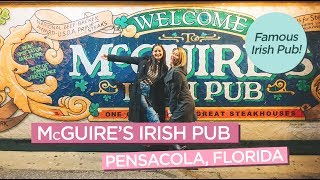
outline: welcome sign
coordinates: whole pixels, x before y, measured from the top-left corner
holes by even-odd
[[[0,110],[1,131],[9,129],[20,122],[31,114],[51,120],[66,121],[78,121],[86,119],[90,121],[127,121],[130,96],[130,89],[136,75],[137,65],[105,61],[100,58],[102,54],[139,57],[151,54],[151,47],[156,43],[163,44],[166,51],[168,65],[172,50],[177,47],[183,47],[187,53],[187,75],[190,91],[195,101],[199,121],[232,120],[318,120],[320,116],[320,90],[319,49],[320,27],[319,14],[302,14],[295,16],[305,29],[308,41],[307,52],[299,65],[290,71],[282,74],[271,74],[258,69],[247,56],[245,48],[246,33],[256,18],[250,11],[246,12],[204,6],[194,7],[177,6],[148,8],[140,7],[136,10],[127,6],[111,11],[107,4],[104,10],[85,11],[81,10],[82,18],[75,18],[70,11],[80,11],[80,7],[63,6],[62,10],[48,7],[35,9],[30,7],[27,16],[24,8],[10,6],[1,8],[0,35],[0,86],[2,106]],[[13,116],[19,109],[23,113]]]

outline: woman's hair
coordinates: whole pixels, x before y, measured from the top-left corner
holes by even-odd
[[[163,51],[163,55],[160,61],[160,65],[162,66],[166,66],[166,52],[163,46],[161,45],[163,44],[156,43],[152,48],[152,53],[153,51],[155,48],[155,47],[159,46],[162,50]],[[156,68],[155,64],[152,63],[151,66],[152,68],[153,66],[152,70],[155,71],[155,66]]]
[[[155,48],[155,47],[159,46],[162,50],[163,51],[163,55],[160,62],[165,64],[166,66],[166,52],[163,46],[161,45],[163,44],[156,43],[152,48],[152,53],[153,51]]]
[[[178,48],[174,48],[172,52],[176,50],[178,50],[179,55],[180,59],[177,59],[179,60],[173,62],[174,64],[174,66],[178,66],[181,67],[185,66],[187,61],[186,52],[183,48],[179,47]]]

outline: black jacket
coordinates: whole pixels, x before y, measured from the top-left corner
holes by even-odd
[[[129,64],[134,64],[138,65],[137,75],[135,80],[130,89],[130,94],[129,117],[129,121],[134,122],[148,122],[148,121],[145,115],[146,113],[141,106],[141,97],[140,82],[146,78],[148,70],[151,64],[152,60],[150,56],[140,57],[117,56],[113,55],[108,55],[108,60],[114,62],[123,62]],[[169,68],[164,64],[160,63],[160,76],[156,82],[150,87],[150,99],[152,103],[153,108],[158,114],[161,122],[165,122],[165,91],[164,78]]]
[[[169,99],[169,107],[172,114],[171,119],[170,117],[170,122],[192,122],[197,120],[195,109],[195,104],[193,99],[189,90],[188,84],[186,76],[186,71],[181,67],[174,67],[169,70],[169,71],[164,79],[166,87],[166,91],[168,95]]]

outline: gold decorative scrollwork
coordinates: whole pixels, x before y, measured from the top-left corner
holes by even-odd
[[[121,35],[121,36],[130,37],[134,37],[136,35],[137,29],[134,25],[129,25],[124,29],[122,30]],[[135,37],[137,38],[140,36]]]
[[[4,102],[5,102],[7,95],[4,91],[1,91],[0,94],[0,105]]]
[[[99,88],[98,92],[93,92],[89,94],[92,96],[96,94],[114,94],[118,92],[118,90],[117,85],[112,86],[109,81],[105,80],[101,81],[99,84]],[[109,91],[111,88],[115,90],[113,92]]]
[[[157,39],[162,40],[172,40],[176,41],[177,44],[180,40],[183,41],[184,39],[185,38],[178,36],[166,36],[164,33],[162,36]]]
[[[303,104],[300,109],[303,111],[306,111],[312,108],[310,104]]]
[[[57,89],[58,85],[57,79],[52,76],[46,76],[44,84],[34,84],[22,78],[20,74],[26,73],[29,69],[29,65],[21,65],[14,61],[13,56],[16,48],[20,45],[27,42],[34,41],[42,42],[47,44],[51,47],[45,52],[45,57],[48,62],[53,65],[57,65],[61,63],[63,59],[63,54],[59,42],[48,38],[44,35],[37,33],[31,33],[32,27],[30,21],[26,21],[24,25],[11,28],[10,30],[10,34],[4,41],[0,37],[0,69],[1,67],[0,76],[0,103],[5,100],[3,92],[7,86],[9,90],[8,96],[12,98],[15,105],[25,113],[33,113],[40,116],[54,120],[80,120],[89,116],[90,114],[89,109],[91,102],[86,98],[78,96],[70,97],[64,97],[59,100],[59,106],[52,106],[47,104],[52,104],[52,99],[49,95]]]
[[[320,102],[320,75],[318,75],[313,81],[311,85],[311,90],[312,94],[316,99],[316,100]]]
[[[67,121],[71,121],[83,119],[89,116],[90,114],[89,109],[91,102],[87,98],[80,96],[74,96],[72,97],[67,96],[60,98],[58,101],[59,106],[58,107],[46,105],[41,103],[36,102],[31,100],[30,103],[30,107],[33,113],[43,117],[52,119],[56,120]]]
[[[157,39],[162,40],[173,40],[177,42],[177,44],[180,40],[183,41],[185,40],[186,43],[195,42],[202,42],[206,40],[217,40],[221,39],[221,37],[214,34],[210,36],[207,35],[203,36],[196,35],[195,33],[181,33],[181,36],[167,36],[164,34],[160,37]]]
[[[266,88],[267,92],[276,94],[277,93],[291,93],[289,94],[293,95],[296,93],[293,91],[287,91],[286,87],[287,87],[286,81],[282,80],[283,79],[278,79],[275,83],[271,85],[272,84],[268,84],[267,89]],[[274,88],[277,90],[272,90],[272,88]]]
[[[0,48],[1,48],[4,42],[4,39],[1,35],[0,37]]]

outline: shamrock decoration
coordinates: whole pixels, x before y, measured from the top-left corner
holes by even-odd
[[[87,89],[86,85],[89,83],[87,82],[82,79],[80,82],[78,80],[75,85],[76,88],[81,88],[79,89],[83,92]]]
[[[103,98],[106,102],[109,102],[107,101],[111,99],[111,96],[108,95],[104,95]]]
[[[172,36],[176,37],[177,35],[177,33],[175,32],[171,34],[173,35]]]
[[[275,96],[274,94],[274,99],[277,99],[275,100],[280,101],[282,97],[282,95],[280,94],[276,94]]]
[[[0,9],[0,25],[4,25],[6,23],[6,19],[7,21],[10,17],[9,14],[9,10],[7,9],[2,9],[4,10]]]
[[[90,115],[97,116],[99,115],[98,109],[99,107],[99,103],[91,103],[90,107],[89,108],[89,112],[92,114]]]
[[[114,24],[122,28],[123,29],[127,27],[129,25],[125,22],[127,22],[127,17],[125,16],[121,16],[121,18],[119,18],[119,17],[115,19]]]
[[[296,85],[298,89],[298,90],[306,92],[310,89],[310,84],[308,84],[306,80],[299,80],[297,84]]]

